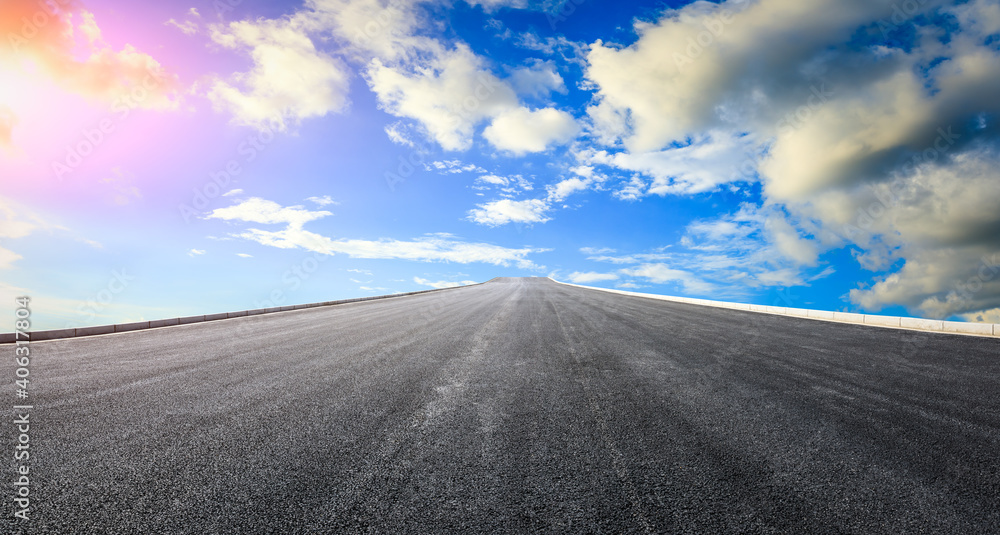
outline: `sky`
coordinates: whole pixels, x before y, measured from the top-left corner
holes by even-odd
[[[115,0],[5,0],[0,7],[0,303],[31,296],[33,329],[49,329],[148,320],[464,285],[500,276],[544,276],[585,285],[758,304],[1000,323],[1000,5],[996,1],[764,0],[617,2],[594,0],[307,0],[299,3],[250,0],[166,0],[156,3]]]

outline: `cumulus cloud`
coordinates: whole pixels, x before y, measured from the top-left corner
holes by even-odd
[[[253,69],[244,73],[237,73],[227,80],[216,79],[208,92],[208,97],[218,109],[230,111],[236,123],[263,129],[285,130],[288,126],[304,119],[343,111],[347,108],[350,73],[342,61],[318,50],[309,34],[313,22],[300,14],[290,18],[232,22],[227,25],[216,24],[209,27],[212,41],[224,47],[248,53],[253,61]]]
[[[457,174],[473,172],[478,173],[487,173],[487,171],[475,164],[470,163],[466,164],[456,158],[452,160],[436,161],[431,162],[430,167],[444,174]]]
[[[613,253],[617,251],[613,248],[603,247],[597,248],[595,247],[582,247],[578,250],[582,253],[590,255],[603,254]]]
[[[604,281],[611,281],[619,279],[619,275],[614,273],[582,272],[573,272],[567,276],[568,280],[574,283],[581,284]]]
[[[584,191],[590,188],[592,180],[578,177],[572,177],[560,181],[549,188],[549,199],[557,202],[565,200],[568,196],[576,192]]]
[[[382,2],[378,0],[309,0],[299,15],[313,29],[334,37],[344,45],[343,51],[354,60],[364,65],[363,74],[383,110],[398,117],[413,120],[421,132],[448,150],[465,150],[470,146],[477,124],[517,104],[517,97],[510,85],[493,74],[486,61],[461,42],[449,44],[428,36],[422,30],[435,24],[421,8],[421,4],[406,2]],[[413,140],[404,133],[405,124],[396,123],[386,132],[394,142],[412,146]]]
[[[75,2],[41,3],[31,0],[9,0],[4,2],[4,15],[0,19],[0,31],[8,45],[0,48],[0,61],[19,75],[31,75],[24,69],[25,59],[29,59],[57,83],[67,90],[113,106],[120,106],[127,97],[129,106],[150,109],[172,109],[177,107],[179,86],[176,75],[168,72],[151,56],[127,44],[117,51],[105,41],[95,16]],[[0,119],[0,124],[9,124],[13,121]],[[0,126],[0,138],[5,128]]]
[[[875,310],[893,304],[901,304],[926,316],[947,317],[1000,307],[1000,277],[996,277],[1000,248],[1000,214],[996,210],[1000,197],[1000,181],[997,173],[1000,157],[993,149],[959,154],[949,164],[925,164],[910,175],[896,177],[894,181],[840,197],[815,208],[825,219],[840,223],[842,232],[864,248],[867,255],[883,259],[872,267],[878,268],[901,258],[905,262],[900,270],[878,279],[869,287],[852,290],[850,299],[860,306]]]
[[[653,179],[644,189],[644,194],[668,195],[685,195],[712,191],[722,184],[751,179],[740,171],[749,153],[755,149],[750,137],[723,133],[713,135],[704,135],[682,146],[662,150],[636,153],[625,151],[610,152],[606,150],[593,151],[589,156],[589,164],[608,166],[620,170],[640,173]]]
[[[283,249],[301,249],[329,255],[346,254],[352,258],[408,260],[426,262],[484,263],[503,266],[516,266],[523,269],[542,269],[529,259],[529,255],[548,250],[537,248],[509,248],[497,245],[462,241],[449,234],[431,234],[410,240],[386,239],[370,240],[341,238],[335,239],[303,229],[305,223],[330,215],[324,211],[309,211],[297,206],[285,207],[271,201],[253,198],[232,206],[213,210],[206,218],[237,222],[285,225],[284,229],[270,230],[251,228],[231,234],[236,237],[256,242],[263,245]]]
[[[468,218],[474,222],[490,226],[498,226],[510,223],[543,223],[551,220],[546,214],[550,207],[546,200],[536,199],[530,199],[518,201],[507,199],[503,199],[481,204],[477,208],[470,211]]]
[[[649,252],[626,254],[609,254],[615,252],[590,249],[581,250],[593,261],[630,266],[614,272],[621,276],[639,278],[656,284],[677,283],[687,294],[750,298],[753,290],[802,286],[829,276],[835,271],[831,266],[821,267],[818,258],[816,240],[803,223],[775,206],[763,207],[747,203],[734,213],[692,221],[686,228],[680,243],[675,247],[662,247]]]
[[[543,152],[551,146],[569,142],[579,132],[579,127],[571,114],[552,108],[545,108],[534,111],[521,107],[497,115],[491,124],[483,132],[484,137],[495,147],[519,155],[531,152]]]
[[[437,289],[458,287],[477,283],[474,281],[468,280],[464,280],[460,282],[448,281],[432,281],[414,276],[413,281],[417,284],[427,286]]]
[[[328,194],[321,197],[317,196],[312,196],[307,198],[306,200],[310,201],[319,206],[339,205],[341,203],[331,198]]]
[[[552,144],[565,142],[576,131],[575,122],[563,112],[548,108],[532,111],[520,106],[518,91],[528,98],[543,98],[551,92],[565,92],[565,84],[552,63],[536,59],[502,79],[494,74],[491,62],[473,52],[466,42],[429,37],[427,29],[439,26],[422,3],[373,0],[307,0],[301,9],[286,17],[209,25],[211,38],[219,45],[248,53],[255,62],[251,71],[216,80],[207,94],[217,108],[231,111],[237,124],[285,129],[288,123],[343,110],[348,106],[348,84],[351,72],[342,61],[315,47],[319,42],[336,42],[338,54],[362,66],[360,70],[382,110],[403,120],[386,126],[386,135],[396,144],[416,146],[410,130],[433,140],[446,150],[465,150],[470,147],[480,124],[491,122],[491,139],[499,147],[517,154],[542,151]],[[542,128],[521,144],[509,137],[521,128]]]
[[[563,78],[556,70],[555,63],[551,61],[536,61],[529,65],[514,70],[510,77],[511,84],[517,93],[524,96],[536,98],[544,98],[553,92],[563,93],[567,92]]]
[[[587,76],[598,86],[598,100],[605,108],[622,112],[628,118],[614,134],[623,139],[630,150],[642,152],[660,149],[691,132],[699,132],[730,124],[734,121],[761,118],[754,115],[761,106],[794,96],[809,69],[797,69],[818,58],[831,47],[845,43],[858,28],[891,13],[891,5],[854,0],[847,2],[831,0],[803,3],[790,0],[764,0],[757,2],[732,0],[722,3],[696,2],[679,9],[667,9],[656,23],[636,22],[638,41],[625,48],[596,41],[589,52]]]
[[[636,267],[621,270],[622,274],[647,280],[656,284],[675,283],[680,285],[686,293],[698,295],[711,294],[717,290],[717,285],[703,280],[691,272],[672,268],[668,264],[658,263],[643,264]]]
[[[488,184],[500,186],[507,186],[510,182],[510,178],[491,174],[487,174],[481,176],[476,179],[476,181],[484,184]]]
[[[222,220],[251,222],[267,224],[286,224],[291,228],[300,228],[307,222],[331,215],[333,213],[326,211],[311,211],[299,206],[284,207],[275,202],[254,197],[228,207],[215,209],[207,215],[205,219],[222,219]]]
[[[197,33],[199,29],[198,25],[195,21],[187,20],[179,23],[175,18],[170,18],[163,24],[175,27],[186,35],[193,35]]]
[[[415,147],[416,145],[406,130],[406,128],[401,121],[397,121],[386,126],[384,130],[391,141],[396,144],[411,147]]]
[[[394,115],[417,120],[431,137],[446,150],[464,150],[470,147],[475,127],[480,122],[517,105],[517,97],[512,89],[485,68],[483,61],[464,44],[459,42],[453,50],[442,52],[427,64],[411,67],[390,65],[379,59],[374,59],[366,74],[370,86],[376,94],[383,109]]]
[[[750,146],[739,169],[733,180],[761,180],[764,198],[751,235],[782,261],[765,271],[747,273],[755,284],[804,284],[822,252],[849,244],[862,267],[886,271],[849,293],[852,303],[869,311],[900,303],[918,315],[967,318],[1000,305],[1000,284],[981,279],[982,258],[1000,250],[1000,222],[993,207],[1000,205],[997,175],[1000,102],[993,96],[1000,83],[1000,55],[994,45],[1000,31],[1000,13],[995,2],[976,0],[960,4],[932,0],[905,4],[825,0],[803,3],[785,0],[731,1],[719,3],[698,2],[664,12],[658,21],[636,23],[637,41],[626,46],[597,41],[588,53],[587,77],[597,90],[587,115],[593,140],[610,145],[594,163],[636,172],[619,197],[634,198],[651,193],[690,194],[711,190],[728,180],[712,159],[692,154],[707,131],[711,133],[710,147],[727,140]],[[694,224],[686,237],[696,247],[741,259],[747,257],[722,243],[700,240]],[[782,206],[781,218],[765,210]]]

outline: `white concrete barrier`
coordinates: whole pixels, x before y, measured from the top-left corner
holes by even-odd
[[[629,296],[649,298],[681,303],[754,312],[805,318],[814,320],[856,324],[887,328],[892,328],[1000,338],[1000,325],[985,323],[970,323],[890,316],[780,307],[688,298],[593,287],[558,281],[549,277],[553,281],[560,284]]]
[[[481,285],[494,280],[495,278],[484,282],[462,286],[366,297],[261,309],[175,318],[120,324],[41,331],[33,331],[29,333],[31,341],[39,341],[119,333],[154,328],[160,328],[236,318],[326,306],[330,306],[363,301],[400,297]],[[0,344],[8,344],[15,343],[15,333],[0,333]]]

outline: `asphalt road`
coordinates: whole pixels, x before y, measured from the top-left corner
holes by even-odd
[[[41,342],[31,345],[31,520],[13,521],[12,485],[4,485],[6,512],[0,531],[15,533],[797,533],[1000,533],[1000,342],[992,339],[874,328],[671,303],[558,285],[546,279],[501,279],[484,285],[406,297],[106,336]],[[13,453],[14,428],[9,419],[0,432]]]

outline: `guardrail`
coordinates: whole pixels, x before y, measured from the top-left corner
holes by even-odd
[[[557,281],[549,277],[554,282],[565,285],[631,296],[721,308],[796,317],[816,320],[913,330],[991,337],[1000,337],[1000,325],[989,323],[972,323],[867,314],[758,305],[661,295],[593,287]]]
[[[267,314],[350,303],[408,296],[475,286],[488,283],[496,279],[496,277],[487,281],[469,285],[384,295],[355,298],[331,301],[222,313],[128,323],[98,326],[39,331],[30,331],[30,342],[117,333],[196,323],[256,315]],[[15,342],[15,333],[0,333],[0,344],[9,344]]]

